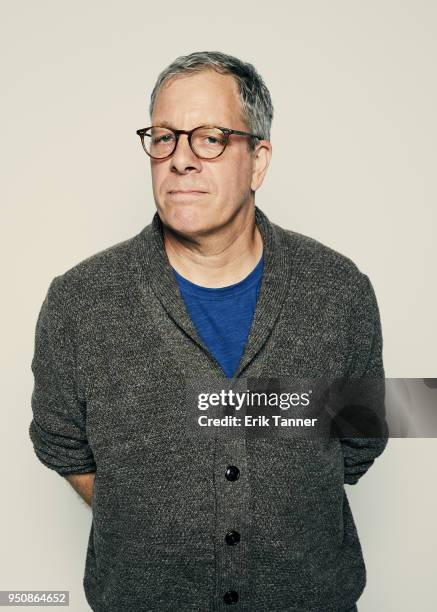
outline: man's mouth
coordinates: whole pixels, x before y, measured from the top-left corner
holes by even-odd
[[[197,191],[181,191],[177,190],[179,191],[170,191],[169,194],[170,196],[185,197],[193,197],[203,195],[205,194],[205,192]]]
[[[205,193],[205,192],[197,190],[172,190],[168,193]]]

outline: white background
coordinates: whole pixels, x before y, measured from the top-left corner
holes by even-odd
[[[437,3],[430,1],[353,0],[265,2],[256,1],[186,2],[20,0],[1,3],[0,49],[2,101],[1,123],[2,291],[2,371],[4,375],[1,417],[0,589],[69,589],[73,612],[89,611],[81,585],[92,513],[66,481],[37,462],[28,436],[33,380],[30,368],[37,315],[51,279],[94,253],[130,237],[151,221],[154,209],[148,160],[134,131],[149,124],[148,101],[157,76],[175,57],[196,51],[219,50],[254,64],[270,89],[275,109],[272,131],[273,158],[265,182],[256,195],[256,203],[275,223],[311,236],[352,258],[371,280],[378,299],[383,330],[385,367],[387,377],[435,377],[437,373],[435,314],[437,310],[436,271],[436,117]],[[430,612],[436,610],[437,443],[436,439],[394,440],[357,486],[346,486],[362,544],[368,572],[368,584],[358,603],[360,612]]]

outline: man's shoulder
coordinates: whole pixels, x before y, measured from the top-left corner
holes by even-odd
[[[77,282],[92,282],[93,280],[101,282],[107,282],[122,281],[125,277],[125,275],[134,269],[134,263],[132,254],[138,234],[129,238],[109,246],[91,255],[80,261],[65,271],[62,276],[66,281]]]
[[[342,281],[353,281],[357,282],[365,276],[353,259],[340,251],[333,248],[313,237],[293,230],[280,227],[290,256],[290,261],[295,273],[319,281],[328,279]]]
[[[130,284],[138,271],[137,264],[136,251],[140,234],[136,234],[130,238],[117,242],[81,260],[63,272],[55,276],[51,282],[48,291],[48,296],[53,302],[57,301],[87,308],[97,296],[102,295],[110,296],[119,291],[123,292],[126,285]]]

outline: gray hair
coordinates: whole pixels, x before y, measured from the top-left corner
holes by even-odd
[[[221,74],[229,74],[233,76],[238,86],[243,115],[243,119],[246,121],[249,131],[260,136],[264,139],[270,140],[270,130],[273,117],[273,105],[269,91],[263,80],[251,63],[244,62],[233,56],[217,51],[205,51],[203,52],[194,52],[185,56],[179,56],[167,67],[159,75],[152,92],[149,108],[150,118],[152,116],[157,96],[164,84],[174,76],[181,74],[197,73],[207,69],[212,69]],[[248,138],[249,149],[253,150],[258,142],[256,138]]]

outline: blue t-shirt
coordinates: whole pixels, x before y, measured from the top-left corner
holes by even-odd
[[[200,337],[222,367],[227,377],[231,378],[236,370],[245,347],[251,326],[261,282],[264,264],[264,256],[262,256],[257,265],[248,276],[241,281],[232,285],[218,288],[209,288],[195,284],[183,277],[173,268],[174,274],[191,318]]]

